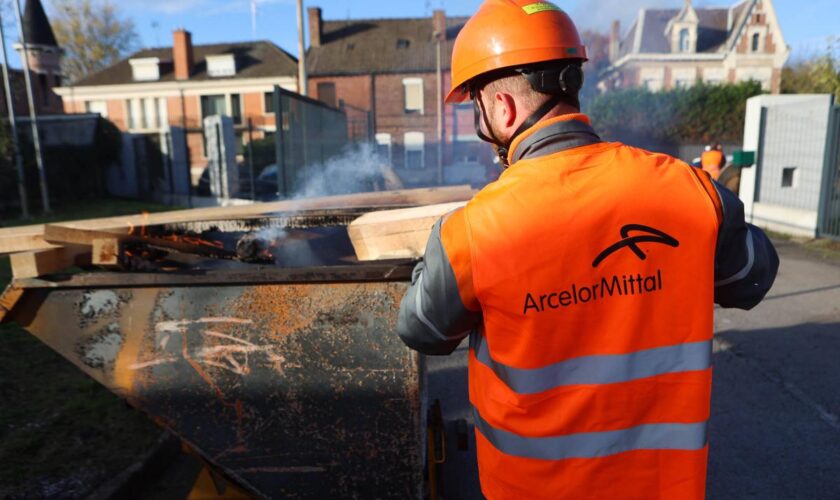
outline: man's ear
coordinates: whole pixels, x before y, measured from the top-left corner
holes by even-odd
[[[495,104],[496,117],[505,128],[511,128],[516,121],[518,111],[514,97],[510,94],[502,92],[496,92],[494,96]]]

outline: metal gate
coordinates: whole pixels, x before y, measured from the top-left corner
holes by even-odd
[[[827,139],[825,165],[821,197],[822,201],[819,216],[819,228],[820,236],[836,239],[840,239],[840,106],[834,106],[831,112],[831,118],[829,122],[829,133]]]

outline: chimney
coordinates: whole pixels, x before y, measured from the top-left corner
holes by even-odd
[[[173,34],[173,57],[174,71],[176,80],[189,80],[194,63],[192,41],[190,32],[182,29],[178,29]]]
[[[318,7],[308,7],[308,16],[310,40],[310,47],[320,47],[322,40],[322,10]]]
[[[617,60],[619,52],[620,42],[620,21],[618,20],[613,21],[609,41],[609,61],[614,62]]]
[[[433,17],[432,19],[434,32],[438,33],[442,40],[446,40],[446,16],[444,10],[437,9],[433,11]]]

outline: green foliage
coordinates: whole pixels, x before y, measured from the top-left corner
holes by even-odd
[[[834,94],[836,99],[840,101],[840,56],[836,55],[838,51],[832,48],[831,43],[824,54],[783,69],[781,88],[782,93],[793,94]],[[833,43],[840,49],[840,40]]]
[[[651,143],[720,142],[738,141],[742,137],[746,104],[747,99],[762,93],[760,83],[753,81],[738,84],[712,85],[699,82],[694,87],[658,92],[651,92],[643,87],[611,92],[597,96],[584,107],[591,118],[595,127],[605,139],[621,141],[646,147]]]

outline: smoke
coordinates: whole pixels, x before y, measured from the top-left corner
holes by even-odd
[[[598,0],[594,1],[581,1],[571,12],[572,17],[581,29],[590,29],[602,32],[608,32],[613,21],[620,20],[623,34],[625,34],[638,17],[640,9],[680,9],[684,4],[684,0]],[[699,0],[694,2],[695,7],[705,7],[717,4],[710,0]]]
[[[290,198],[299,199],[380,190],[391,187],[387,181],[387,173],[389,169],[387,160],[378,154],[372,144],[366,143],[361,143],[346,147],[340,156],[335,157],[322,164],[318,164],[305,167],[298,173],[297,188]]]

